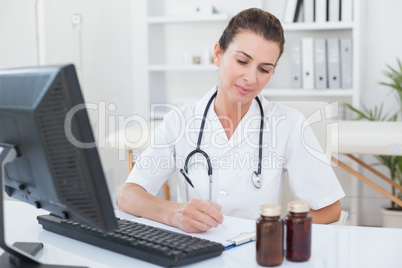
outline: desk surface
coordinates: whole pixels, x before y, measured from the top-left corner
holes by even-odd
[[[360,227],[349,226],[313,225],[312,250],[312,258],[306,263],[294,263],[284,260],[282,267],[300,267],[323,268],[354,267],[383,267],[392,268],[401,267],[400,244],[402,240],[402,229]],[[160,267],[102,249],[43,230],[36,220],[36,216],[48,213],[43,210],[38,210],[27,204],[17,201],[5,201],[5,218],[7,242],[11,244],[16,241],[33,242],[43,242],[44,248],[37,256],[40,262],[51,264],[80,265],[96,268],[117,267],[121,268],[144,267]],[[191,265],[186,267],[259,267],[255,260],[255,241],[226,251],[218,257]],[[4,251],[0,249],[1,254]]]

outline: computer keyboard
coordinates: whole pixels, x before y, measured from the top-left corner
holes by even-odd
[[[97,229],[73,221],[67,220],[51,215],[42,215],[37,217],[38,221],[43,227],[46,230],[87,243],[141,260],[166,267],[179,266],[193,263],[220,255],[225,248],[222,244],[184,234],[177,233],[159,228],[143,224],[117,218],[119,228],[112,232],[105,233]]]

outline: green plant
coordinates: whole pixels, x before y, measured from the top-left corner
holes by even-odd
[[[383,74],[390,79],[390,82],[380,82],[379,84],[389,87],[392,89],[390,93],[394,95],[398,104],[396,108],[385,113],[383,109],[384,105],[382,102],[379,106],[375,106],[372,110],[368,108],[362,104],[362,111],[350,104],[345,103],[346,108],[350,109],[355,115],[355,120],[385,121],[398,121],[402,119],[402,64],[399,58],[397,58],[397,69],[387,64],[387,69]],[[379,162],[382,165],[386,166],[389,170],[391,179],[401,185],[402,185],[402,156],[376,155],[375,157]],[[402,200],[402,191],[398,191],[392,186],[392,194]],[[402,208],[397,205],[393,202],[391,202],[391,209],[396,210],[402,210]]]

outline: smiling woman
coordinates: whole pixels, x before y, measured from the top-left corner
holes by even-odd
[[[280,57],[283,53],[285,40],[282,27],[278,19],[273,15],[268,12],[253,8],[243,11],[231,19],[214,49],[214,58],[215,64],[219,67],[220,81],[218,95],[215,104],[215,109],[218,116],[227,115],[235,125],[229,126],[224,126],[232,129],[227,134],[229,139],[240,120],[248,110],[252,101],[261,91],[269,81]],[[238,115],[238,106],[240,102],[240,119]]]
[[[280,204],[285,174],[289,173],[289,184],[295,198],[310,203],[314,223],[327,223],[338,220],[340,213],[339,199],[343,197],[344,193],[329,163],[315,157],[303,146],[302,140],[316,148],[320,146],[310,127],[304,124],[305,120],[302,114],[293,109],[268,101],[260,94],[265,85],[269,82],[280,57],[285,43],[282,26],[277,18],[270,13],[259,9],[253,8],[242,11],[232,18],[214,49],[214,62],[219,68],[219,83],[205,94],[203,98],[194,104],[182,108],[180,112],[169,112],[155,131],[154,144],[144,151],[140,158],[170,159],[169,166],[147,167],[135,165],[119,197],[119,208],[128,213],[147,218],[180,228],[188,232],[202,232],[219,225],[225,215],[254,219],[259,218],[259,205],[264,204]],[[154,196],[169,176],[175,172],[178,178],[178,195],[183,204],[160,199]],[[209,202],[201,202],[195,192],[188,185],[181,172],[190,178],[202,199],[209,199]],[[212,165],[206,163],[212,159],[232,159],[224,164]],[[262,165],[267,156],[272,156],[272,162],[279,162],[283,164],[270,166]]]
[[[251,102],[262,90],[272,77],[273,71],[280,54],[280,48],[278,43],[264,39],[263,37],[247,30],[244,30],[238,33],[226,50],[223,50],[219,44],[215,44],[214,57],[215,62],[219,69],[220,81],[219,88],[214,107],[218,116],[222,118],[221,122],[224,128],[228,128],[227,135],[229,140],[241,119],[249,109]],[[227,116],[230,120],[222,119]],[[240,118],[238,114],[240,111]]]

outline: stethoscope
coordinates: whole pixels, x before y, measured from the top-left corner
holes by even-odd
[[[211,97],[208,102],[205,109],[202,120],[199,133],[196,149],[190,152],[186,158],[184,168],[184,172],[188,175],[188,164],[191,157],[197,153],[202,155],[206,158],[208,172],[209,182],[209,200],[212,200],[212,167],[210,159],[207,153],[200,148],[203,133],[205,124],[206,117],[212,102],[217,95],[217,90]],[[262,182],[260,178],[261,174],[262,150],[263,133],[264,121],[264,113],[261,102],[256,96],[255,99],[258,103],[261,115],[260,129],[259,138],[259,151],[258,170],[253,172],[251,176],[251,180],[256,189],[260,189],[262,185]],[[188,201],[188,185],[186,182],[186,197]],[[183,168],[179,171],[183,173]]]

